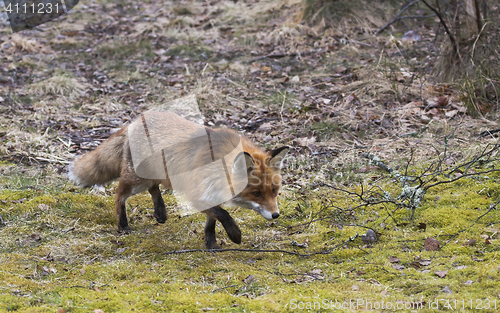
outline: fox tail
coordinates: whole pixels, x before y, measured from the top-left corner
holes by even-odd
[[[120,176],[122,165],[125,140],[126,140],[126,127],[106,140],[98,147],[93,151],[77,158],[73,161],[69,167],[68,175],[70,180],[74,181],[76,185],[83,187],[89,187],[93,185],[101,185],[116,179]]]

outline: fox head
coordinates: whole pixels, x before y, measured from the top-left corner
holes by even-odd
[[[277,199],[278,193],[281,187],[281,169],[284,158],[290,148],[286,146],[264,153],[254,153],[242,152],[236,158],[234,164],[245,161],[247,170],[248,183],[244,190],[234,197],[228,204],[254,210],[262,215],[265,219],[270,220],[275,219],[279,217],[279,209],[277,203]]]

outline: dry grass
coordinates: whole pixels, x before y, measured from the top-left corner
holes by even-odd
[[[85,82],[84,80],[80,81],[76,78],[67,73],[61,72],[63,73],[58,73],[45,80],[34,83],[28,86],[28,91],[33,95],[39,96],[49,94],[59,95],[63,95],[67,96],[69,101],[75,102],[78,101],[78,98],[85,95],[90,85]]]

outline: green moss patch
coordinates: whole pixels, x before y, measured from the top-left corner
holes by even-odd
[[[0,209],[4,222],[0,228],[1,262],[0,311],[51,312],[60,307],[70,312],[86,312],[98,309],[108,312],[207,311],[214,309],[224,312],[267,311],[273,312],[292,311],[299,307],[323,308],[359,298],[396,303],[427,304],[438,299],[497,299],[496,281],[500,280],[498,238],[499,211],[495,210],[478,220],[488,209],[500,186],[494,179],[463,180],[430,189],[412,221],[408,220],[410,212],[401,209],[394,212],[375,208],[349,211],[347,195],[324,188],[299,197],[285,190],[281,199],[282,217],[275,222],[267,222],[253,212],[237,209],[232,214],[242,229],[244,242],[239,246],[231,243],[220,226],[217,231],[224,248],[265,249],[279,249],[306,254],[322,251],[326,253],[303,257],[281,253],[247,252],[239,251],[214,253],[204,252],[164,254],[169,251],[204,248],[203,238],[204,218],[202,214],[180,217],[176,211],[173,196],[164,195],[170,219],[163,225],[157,224],[152,215],[152,203],[148,194],[131,197],[127,207],[133,232],[127,235],[117,233],[113,205],[112,188],[106,191],[107,195],[95,195],[92,190],[61,191],[42,194],[32,190],[4,190],[0,192]],[[379,240],[372,244],[363,243],[359,236],[365,234],[368,227],[379,232]],[[430,237],[437,239],[442,247],[437,251],[424,251],[424,241]],[[442,278],[437,272],[447,272]],[[444,293],[447,287],[453,294]]]

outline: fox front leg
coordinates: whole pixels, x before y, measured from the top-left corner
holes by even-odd
[[[207,215],[207,219],[205,229],[205,245],[207,249],[221,249],[221,246],[217,245],[216,240],[215,228],[216,222],[217,220],[212,217],[209,215]]]
[[[241,231],[236,223],[226,210],[223,209],[219,206],[217,206],[203,212],[207,214],[207,219],[205,229],[205,244],[208,249],[220,249],[221,247],[216,244],[216,240],[215,227],[217,221],[220,221],[226,232],[231,241],[240,245],[241,241]]]
[[[155,216],[157,222],[160,223],[165,223],[167,219],[167,216],[164,202],[158,184],[155,184],[148,190],[151,195],[154,205],[154,218]]]

